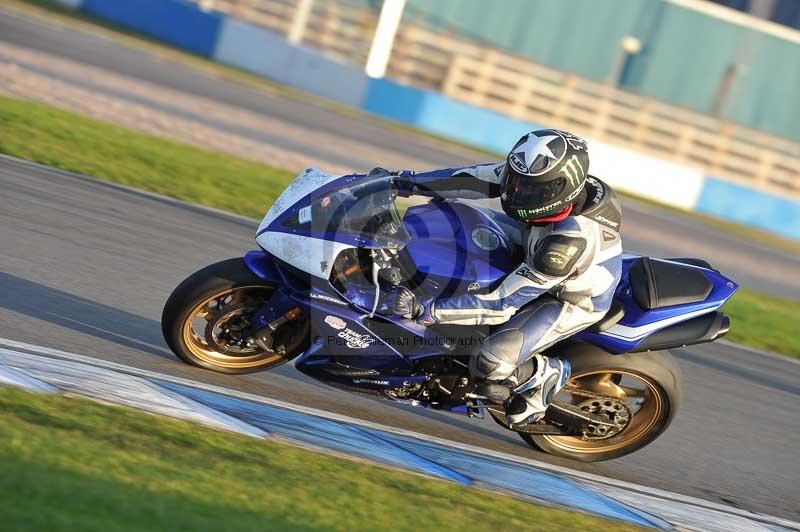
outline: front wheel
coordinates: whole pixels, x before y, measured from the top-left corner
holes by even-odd
[[[573,346],[574,351],[564,356],[571,362],[572,372],[568,383],[557,395],[558,399],[576,406],[585,412],[600,416],[614,423],[613,427],[602,426],[590,427],[581,436],[564,436],[520,434],[527,443],[548,453],[585,462],[594,462],[618,458],[638,450],[652,442],[667,429],[679,408],[681,400],[681,372],[673,357],[666,352],[656,352],[621,355],[612,355],[592,346]]]
[[[166,302],[162,316],[162,329],[166,342],[174,353],[185,362],[221,373],[238,374],[268,370],[291,360],[307,348],[310,329],[309,320],[302,318],[289,322],[274,331],[269,351],[258,346],[253,337],[252,317],[271,297],[275,289],[250,271],[242,259],[230,259],[209,266],[191,275],[176,288]]]

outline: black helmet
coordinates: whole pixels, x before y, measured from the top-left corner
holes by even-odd
[[[572,203],[581,192],[585,184],[589,166],[587,146],[584,140],[570,133],[552,129],[534,131],[522,137],[509,152],[503,171],[501,183],[502,191],[501,200],[503,208],[508,215],[521,221],[532,222],[549,220],[553,217],[567,216],[571,210]]]

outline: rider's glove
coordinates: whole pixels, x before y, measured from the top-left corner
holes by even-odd
[[[421,308],[414,293],[406,287],[396,286],[389,291],[387,298],[387,305],[389,310],[392,314],[399,315],[408,319],[415,318],[421,312]]]
[[[413,171],[403,170],[392,173],[395,177],[393,181],[394,185],[394,189],[399,197],[407,198],[413,195],[416,184]]]
[[[432,325],[439,322],[434,315],[434,300],[431,299],[417,305],[419,308],[417,315],[415,317],[415,321],[420,324],[426,326]]]

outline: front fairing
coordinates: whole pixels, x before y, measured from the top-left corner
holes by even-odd
[[[503,231],[493,220],[479,209],[461,203],[437,202],[409,209],[405,220],[401,221],[394,205],[395,195],[391,176],[332,176],[310,169],[298,177],[279,198],[262,223],[257,238],[259,245],[277,260],[276,269],[281,272],[291,297],[306,301],[309,313],[325,312],[319,321],[319,337],[332,332],[324,320],[329,314],[345,321],[348,327],[359,334],[380,295],[373,280],[373,265],[394,263],[408,257],[410,287],[419,281],[420,297],[446,297],[469,291],[485,291],[502,279],[516,264],[516,250]],[[436,332],[398,316],[376,316],[370,322],[369,329],[379,322],[394,326],[418,339],[430,339],[413,346],[414,355],[442,350]],[[377,348],[385,342],[377,341],[370,347],[356,350],[358,357]],[[352,256],[354,269],[342,260]],[[348,307],[335,303],[340,298]],[[390,284],[379,283],[385,291]],[[342,276],[348,270],[356,273]]]
[[[355,175],[334,177],[314,169],[310,169],[295,179],[273,205],[259,228],[259,233],[263,230],[293,234],[349,244],[357,247],[399,249],[405,246],[409,238],[394,204],[395,193],[391,176],[371,176]]]
[[[328,186],[335,181],[341,180],[342,176],[332,175],[326,173],[316,168],[308,168],[296,176],[294,179],[274,202],[263,219],[258,229],[259,233],[270,228],[277,219],[296,207],[298,202],[313,193]]]
[[[341,252],[350,249],[380,250],[385,249],[397,251],[405,246],[409,238],[394,205],[394,193],[391,176],[365,176],[361,175],[331,176],[315,169],[308,169],[297,177],[278,198],[261,223],[256,238],[258,244],[276,258],[294,268],[317,279],[329,280],[334,262]]]

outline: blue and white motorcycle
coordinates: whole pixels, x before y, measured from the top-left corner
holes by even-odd
[[[185,362],[218,372],[235,374],[268,370],[294,359],[298,370],[330,385],[418,406],[477,416],[487,413],[507,428],[502,407],[482,401],[469,374],[468,362],[493,327],[423,326],[401,317],[381,314],[381,294],[400,284],[423,296],[451,296],[470,291],[491,291],[521,260],[522,252],[492,217],[468,202],[436,200],[408,208],[402,219],[396,207],[394,177],[388,174],[332,176],[310,168],[296,178],[275,202],[258,229],[256,239],[261,249],[205,267],[182,282],[167,300],[162,317],[163,332],[172,351]],[[728,332],[729,318],[718,310],[739,286],[699,259],[657,259],[627,255],[614,306],[600,322],[547,350],[545,355],[568,359],[573,369],[569,381],[553,401],[542,421],[513,429],[531,445],[546,452],[583,461],[600,461],[619,457],[639,449],[656,439],[676,416],[681,400],[681,373],[667,349],[717,340]]]

